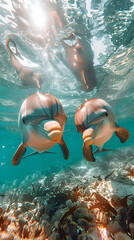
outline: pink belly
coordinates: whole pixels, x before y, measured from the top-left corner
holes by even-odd
[[[50,140],[46,138],[44,138],[40,136],[35,133],[31,133],[28,141],[28,146],[40,153],[45,151],[51,148],[56,144]]]
[[[106,123],[108,124],[103,124],[103,126],[101,126],[98,130],[95,135],[95,138],[93,140],[93,145],[100,146],[101,146],[111,138],[113,134],[114,130],[113,126],[110,125],[110,123]]]

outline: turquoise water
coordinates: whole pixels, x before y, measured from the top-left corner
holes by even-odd
[[[61,29],[59,29],[57,35],[52,37],[52,44],[49,50],[53,56],[52,61],[49,59],[45,41],[42,37],[43,31],[37,25],[41,26],[37,16],[34,17],[34,23],[30,16],[30,10],[26,7],[28,3],[34,5],[37,1],[1,0],[0,5],[0,69],[0,147],[0,185],[4,188],[13,185],[15,186],[28,176],[47,175],[61,171],[81,162],[84,164],[85,160],[82,153],[82,136],[76,130],[74,119],[74,115],[77,108],[84,103],[85,98],[89,99],[96,97],[102,98],[108,102],[112,107],[116,115],[117,119],[119,125],[125,127],[130,133],[130,139],[122,145],[115,135],[105,144],[105,147],[115,150],[120,148],[125,152],[128,147],[133,149],[134,133],[133,123],[134,119],[134,82],[133,78],[134,74],[133,66],[134,58],[134,17],[133,13],[134,7],[134,0],[118,1],[97,0],[77,1],[57,1],[65,20]],[[22,160],[20,164],[16,167],[11,165],[13,155],[21,141],[21,137],[18,128],[17,120],[20,107],[25,98],[39,90],[35,87],[30,87],[23,86],[20,79],[11,63],[9,53],[6,47],[6,41],[8,37],[11,37],[17,45],[19,52],[24,58],[23,64],[27,66],[31,66],[37,71],[41,73],[42,81],[40,92],[53,94],[61,101],[68,118],[65,126],[64,137],[69,150],[70,156],[68,160],[64,160],[60,149],[58,145],[54,146],[52,150],[57,154],[39,154]],[[66,67],[56,58],[55,51],[60,49],[60,39],[65,36],[69,35],[73,30],[85,36],[91,44],[94,55],[94,65],[98,82],[98,86],[91,92],[84,92],[72,72]],[[90,168],[92,168],[109,153],[101,153],[96,156],[96,163],[88,163]],[[37,41],[37,38],[41,38],[41,42]],[[43,4],[43,0],[37,3]],[[28,148],[28,153],[32,151]]]

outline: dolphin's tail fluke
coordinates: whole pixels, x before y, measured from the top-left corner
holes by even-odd
[[[8,38],[6,42],[6,46],[8,50],[11,55],[15,55],[14,54],[19,57],[22,58],[19,52],[18,51],[17,46],[13,39],[9,38]],[[13,52],[9,45],[10,42],[14,45],[15,49],[15,53]]]

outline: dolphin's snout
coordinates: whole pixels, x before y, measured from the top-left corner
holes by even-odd
[[[59,142],[61,140],[62,134],[61,128],[60,124],[56,121],[48,121],[48,122],[44,124],[44,128],[46,132],[47,131],[48,132],[48,136],[51,140],[55,142]]]
[[[94,130],[93,128],[90,128],[86,129],[83,133],[83,140],[85,140],[87,138],[92,138],[92,137]]]
[[[59,130],[55,130],[51,132],[48,134],[48,135],[52,141],[57,142],[59,142],[60,141],[62,136],[62,132]]]
[[[85,144],[92,144],[92,138],[94,130],[91,128],[87,129],[83,132],[83,140]]]
[[[91,137],[84,139],[84,144],[87,145],[91,145],[92,143],[93,142]]]

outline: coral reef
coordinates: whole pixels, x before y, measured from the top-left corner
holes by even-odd
[[[44,240],[87,240],[85,239],[94,240],[119,240],[117,239],[129,240],[134,239],[134,191],[133,176],[126,175],[126,169],[133,169],[133,166],[129,160],[129,164],[117,162],[120,167],[115,168],[115,165],[111,162],[112,167],[108,170],[105,162],[100,163],[93,168],[88,169],[88,165],[84,161],[84,163],[69,167],[66,171],[64,170],[57,174],[53,174],[47,177],[43,176],[31,184],[28,185],[24,183],[15,189],[11,189],[0,193],[0,240],[7,240],[33,239]]]

